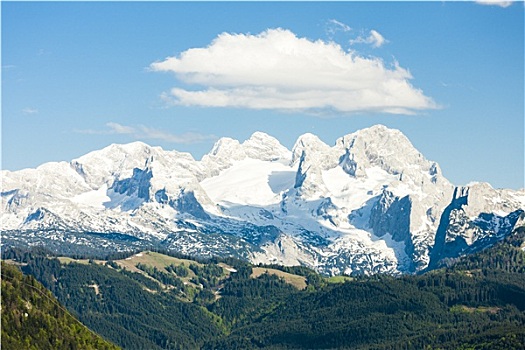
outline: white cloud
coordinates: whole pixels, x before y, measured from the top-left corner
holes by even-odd
[[[108,135],[112,134],[131,135],[136,139],[157,140],[179,144],[193,144],[211,140],[215,140],[218,138],[214,135],[205,135],[194,132],[188,132],[181,134],[172,134],[162,130],[149,127],[143,125],[133,126],[128,126],[113,122],[106,123],[108,129],[102,130],[85,129],[81,130],[75,130],[76,133],[98,135]]]
[[[179,144],[190,144],[199,143],[205,141],[218,139],[213,135],[205,135],[198,133],[192,132],[188,132],[178,135],[169,133],[162,130],[151,128],[141,125],[137,127],[136,137],[141,138],[159,140]]]
[[[334,19],[331,19],[327,21],[326,26],[326,32],[330,37],[331,38],[338,32],[348,32],[352,30],[352,28],[346,24]]]
[[[380,58],[361,57],[354,52],[346,52],[336,43],[300,38],[290,31],[281,29],[270,29],[257,35],[221,33],[208,47],[185,50],[177,57],[169,57],[162,61],[151,64],[150,68],[154,71],[174,72],[181,82],[203,88],[189,90],[178,86],[162,95],[176,105],[214,107],[236,107],[256,109],[275,109],[292,111],[307,110],[333,110],[344,113],[355,112],[378,112],[411,114],[418,111],[437,107],[433,100],[411,85],[411,73],[397,64],[388,68]],[[374,42],[381,42],[378,36]]]
[[[364,37],[365,36],[360,36],[355,39],[351,40],[350,39],[350,44],[357,44],[362,43],[371,45],[373,47],[377,48],[388,42],[380,33],[374,30],[371,30],[368,36]]]
[[[371,44],[375,47],[379,47],[388,41],[381,35],[381,34],[374,30],[371,30],[370,33],[369,39]]]
[[[508,7],[512,5],[514,1],[510,1],[492,0],[477,0],[476,3],[482,5],[487,5],[498,6],[504,8]]]
[[[38,109],[30,107],[25,107],[27,108],[22,109],[22,113],[25,114],[29,115],[36,114],[39,112]]]
[[[117,123],[111,122],[110,122],[105,125],[111,129],[112,133],[119,134],[132,134],[136,132],[135,128],[127,126],[122,125]]]

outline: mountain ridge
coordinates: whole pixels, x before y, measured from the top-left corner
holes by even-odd
[[[312,133],[300,136],[290,151],[271,136],[257,131],[244,143],[228,138],[219,139],[210,152],[197,161],[185,152],[168,151],[139,142],[122,145],[113,144],[101,150],[91,152],[70,162],[48,163],[37,168],[14,172],[2,171],[2,200],[1,229],[6,232],[7,244],[50,244],[49,239],[62,244],[90,246],[96,243],[76,239],[72,232],[118,233],[138,238],[147,244],[182,250],[196,255],[227,254],[238,248],[237,256],[255,262],[307,265],[327,274],[412,273],[428,268],[432,256],[441,258],[452,257],[488,246],[508,235],[516,224],[524,219],[525,191],[497,190],[484,182],[462,187],[453,186],[442,174],[438,164],[425,158],[400,131],[377,125],[339,138],[331,148]],[[458,192],[466,194],[467,199],[458,206],[446,211]],[[436,237],[441,224],[440,243],[436,246]],[[218,234],[220,239],[211,239],[210,233]],[[41,233],[54,230],[53,236]],[[112,240],[107,240],[108,250]]]

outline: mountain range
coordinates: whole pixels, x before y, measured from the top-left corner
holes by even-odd
[[[218,140],[210,152],[197,161],[188,153],[168,151],[139,142],[122,145],[112,145],[68,162],[46,163],[34,169],[1,172],[2,210],[0,220],[3,247],[42,245],[61,254],[85,251],[105,253],[155,246],[194,256],[231,256],[257,263],[307,266],[326,274],[415,273],[439,266],[445,260],[474,252],[492,245],[509,235],[515,227],[525,224],[525,190],[494,189],[488,183],[471,183],[465,186],[454,186],[444,177],[438,164],[425,158],[400,131],[377,125],[339,138],[333,146],[329,146],[312,134],[301,135],[290,152],[271,136],[258,131],[242,143],[229,137]]]

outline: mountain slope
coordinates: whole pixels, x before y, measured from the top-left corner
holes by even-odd
[[[58,259],[51,259],[32,254],[23,256],[28,263],[24,268],[24,272],[33,275],[55,294],[60,301],[85,324],[100,334],[126,349],[199,349],[204,342],[222,334],[222,328],[218,318],[200,305],[200,300],[207,300],[205,296],[214,296],[209,290],[200,294],[200,288],[193,282],[187,286],[173,274],[164,269],[153,272],[148,268],[137,265],[156,276],[172,276],[169,280],[158,281],[141,274],[120,268],[114,261],[103,266],[90,262],[81,263],[67,262],[61,264]],[[190,303],[183,293],[196,296]],[[188,268],[183,268],[189,273]]]
[[[1,268],[2,274],[2,348],[7,349],[118,349],[118,347],[111,344],[92,332],[71,316],[45,288],[32,277],[23,275],[16,267],[2,262]]]
[[[515,226],[524,220],[525,191],[496,190],[483,182],[455,188],[442,174],[439,165],[424,158],[401,132],[379,125],[341,137],[332,148],[310,133],[301,136],[290,151],[274,138],[259,131],[243,142],[227,138],[220,139],[209,153],[198,161],[186,153],[167,151],[138,142],[125,145],[112,145],[69,162],[52,163],[16,172],[2,171],[2,198],[1,229],[5,232],[4,241],[6,246],[27,246],[39,244],[60,252],[88,251],[109,252],[138,248],[161,247],[192,255],[211,256],[233,256],[255,262],[308,266],[327,274],[413,273],[437,266],[441,259],[463,255],[488,247],[508,235]]]
[[[374,349],[522,349],[525,345],[525,275],[525,231],[523,227],[494,247],[461,259],[456,265],[446,269],[436,270],[420,276],[366,278],[337,285],[326,286],[313,293],[298,293],[267,314],[234,329],[228,336],[208,344],[206,349],[229,349],[239,345],[246,349],[325,349],[329,348]],[[218,304],[230,296],[226,295]]]
[[[140,253],[114,261],[73,263],[70,259],[54,260],[20,253],[12,256],[28,257],[26,271],[36,276],[85,322],[125,348],[244,349],[425,349],[523,349],[525,337],[525,230],[522,226],[493,247],[460,259],[450,266],[423,274],[394,277],[385,275],[363,276],[337,283],[303,267],[255,267],[241,261],[194,261],[153,253]],[[293,286],[292,276],[307,283],[307,288]]]

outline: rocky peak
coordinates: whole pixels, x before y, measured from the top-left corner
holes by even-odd
[[[377,125],[345,136],[337,140],[336,147],[340,149],[343,155],[340,160],[344,170],[352,176],[361,177],[366,176],[366,168],[379,167],[393,175],[397,175],[400,181],[420,186],[425,186],[431,182],[440,186],[448,186],[448,182],[443,177],[437,163],[429,161],[417,150],[403,133],[398,130],[388,128],[382,125]]]
[[[300,159],[304,151],[310,152],[321,153],[326,152],[330,147],[320,140],[317,136],[310,133],[307,133],[300,136],[295,143],[292,149],[292,163],[294,163]]]
[[[243,142],[242,146],[247,157],[267,161],[289,160],[291,155],[289,150],[285,147],[281,145],[277,139],[263,132],[255,132],[249,139]]]
[[[239,141],[227,137],[223,137],[218,140],[214,145],[212,149],[207,156],[224,157],[231,157],[238,158],[237,154],[244,154],[244,152],[238,152],[241,148]]]
[[[338,159],[337,150],[330,147],[313,134],[307,133],[299,137],[294,146],[292,152],[292,165],[297,164],[298,168],[294,187],[298,189],[297,193],[306,198],[317,198],[324,195],[328,192],[322,176],[322,171],[334,168],[338,163]]]
[[[200,180],[218,175],[221,171],[228,168],[233,165],[235,161],[239,161],[248,158],[266,161],[279,161],[285,163],[289,163],[291,156],[291,152],[286,148],[280,144],[278,140],[262,132],[255,132],[250,138],[241,144],[239,141],[229,138],[222,138],[217,141],[212,149],[208,154],[204,155],[200,163],[204,171],[203,176],[198,176]]]
[[[162,150],[160,147],[153,147],[139,141],[126,144],[112,144],[100,150],[91,152],[77,159],[73,160],[73,162],[86,163],[105,158],[112,160],[119,160],[127,158],[135,158],[143,160],[149,157],[157,151]]]
[[[91,185],[96,189],[104,184],[111,186],[115,179],[131,178],[133,175],[133,169],[137,168],[141,169],[145,168],[147,161],[151,162],[159,152],[165,152],[159,147],[152,147],[142,142],[137,142],[121,145],[113,144],[101,150],[91,152],[70,162],[70,166]]]
[[[339,155],[337,150],[329,146],[322,141],[315,135],[307,133],[300,136],[297,140],[292,150],[292,159],[291,164],[295,164],[298,162],[306,162],[307,167],[314,167],[323,170],[327,170],[337,166]]]

